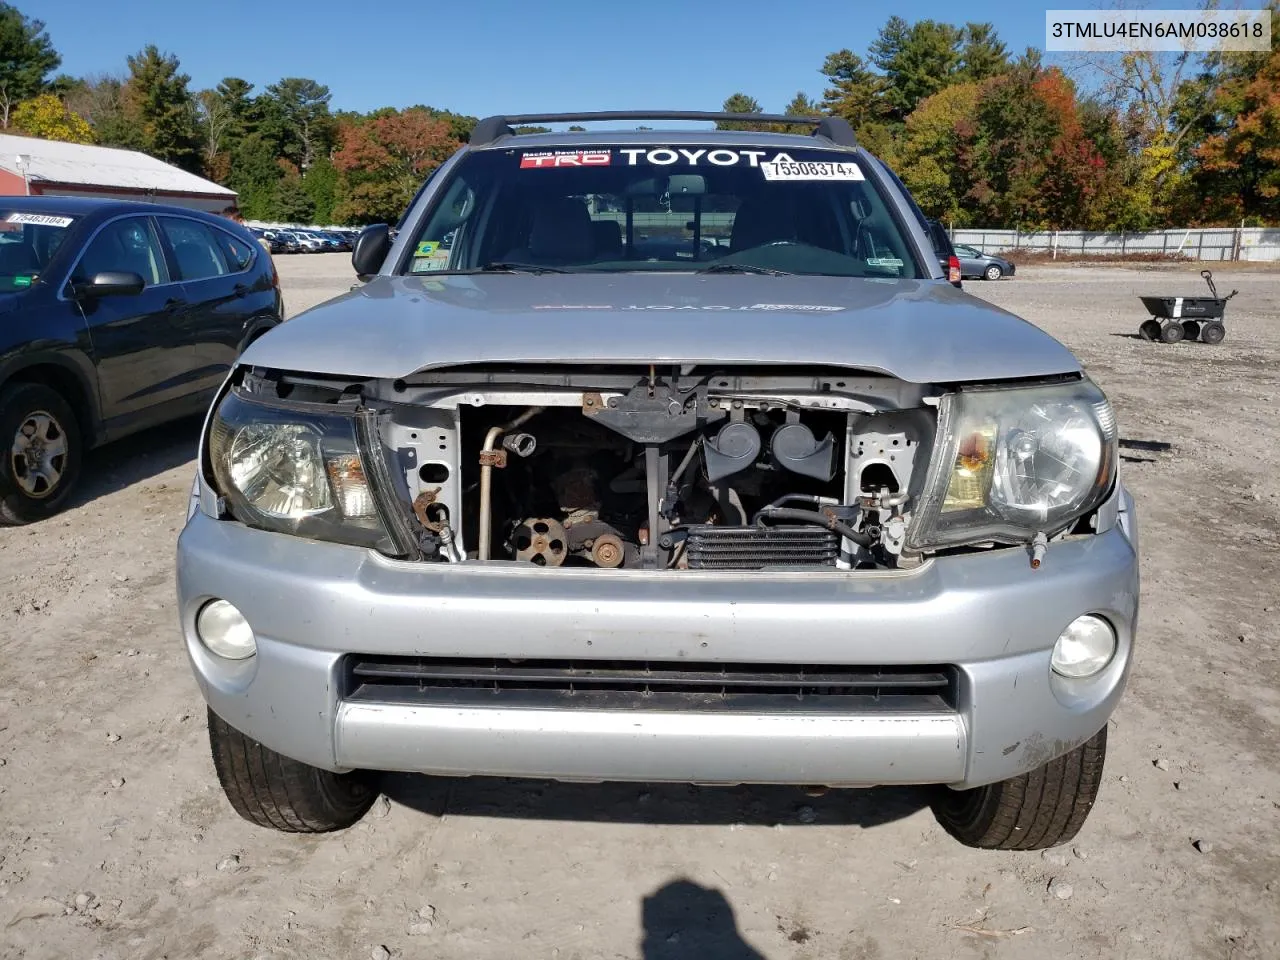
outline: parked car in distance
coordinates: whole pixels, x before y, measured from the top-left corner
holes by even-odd
[[[301,252],[316,253],[324,252],[329,248],[329,243],[313,232],[308,231],[294,230],[293,235],[297,238]]]
[[[278,229],[269,231],[273,241],[278,246],[278,252],[285,253],[294,253],[298,252],[298,247],[297,242],[290,232]]]
[[[925,220],[924,225],[940,265],[947,277],[950,283],[958,288],[962,287],[963,274],[957,252],[954,247],[946,230],[941,223],[935,220]]]
[[[954,248],[960,264],[962,278],[979,278],[989,281],[995,281],[1007,276],[1012,277],[1015,273],[1015,265],[1006,259],[985,253],[972,246],[957,243]]]
[[[250,228],[250,231],[261,246],[271,254],[282,252],[283,248],[282,245],[273,232],[257,228]]]
[[[375,802],[382,771],[573,780],[854,787],[921,785],[942,828],[969,847],[1030,850],[1066,843],[1084,824],[1102,783],[1109,722],[1127,683],[1137,630],[1139,578],[1135,505],[1119,474],[1116,419],[1107,398],[1064,344],[1007,311],[952,287],[917,206],[843,119],[758,118],[813,133],[648,128],[654,120],[735,121],[736,114],[583,114],[582,119],[644,128],[521,135],[513,128],[567,117],[486,118],[399,221],[365,228],[350,259],[362,285],[293,319],[244,353],[210,410],[177,560],[180,631],[208,710],[215,774],[235,811],[260,826],[309,833],[352,826]],[[712,229],[729,245],[698,243]]]
[[[279,283],[271,258],[248,230],[227,219],[187,209],[152,204],[57,197],[0,197],[0,524],[22,524],[52,515],[63,505],[80,476],[86,450],[130,433],[203,411],[243,348],[284,317]]]

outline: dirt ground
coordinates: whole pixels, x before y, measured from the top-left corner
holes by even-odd
[[[1140,645],[1131,684],[1113,724],[1105,782],[1093,814],[1073,846],[1032,854],[977,852],[960,847],[937,827],[916,790],[887,789],[808,798],[799,791],[389,778],[376,811],[351,832],[311,839],[262,831],[236,818],[216,785],[207,747],[204,708],[177,639],[172,553],[187,501],[198,423],[184,423],[95,452],[72,508],[52,521],[0,534],[0,958],[150,959],[513,958],[688,960],[880,960],[884,958],[1276,958],[1280,953],[1280,670],[1275,608],[1280,598],[1280,273],[1221,267],[1219,287],[1239,287],[1222,346],[1153,344],[1136,339],[1141,292],[1198,294],[1203,286],[1194,268],[1028,267],[1012,281],[965,284],[974,293],[1033,320],[1074,348],[1117,406],[1122,438],[1173,443],[1170,453],[1127,450],[1122,472],[1139,499],[1144,591]],[[352,282],[345,256],[278,257],[291,313],[343,290]]]

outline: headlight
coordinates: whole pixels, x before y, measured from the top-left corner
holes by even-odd
[[[406,555],[414,543],[402,515],[389,503],[384,510],[370,475],[390,484],[376,436],[367,419],[372,413],[333,409],[332,405],[305,403],[263,403],[233,389],[221,400],[209,430],[208,467],[215,487],[233,517],[249,526],[316,539],[370,547],[391,555]]]
[[[1055,534],[1101,502],[1114,483],[1116,434],[1114,416],[1104,394],[1088,380],[1075,383],[1027,388],[962,390],[942,398],[933,457],[909,539],[915,549],[933,549],[956,544],[986,541],[1013,543],[1028,541],[1037,533]]]

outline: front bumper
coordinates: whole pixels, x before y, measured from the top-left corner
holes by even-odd
[[[1107,532],[1053,543],[1040,570],[1031,570],[1026,550],[1006,549],[936,559],[913,571],[804,574],[547,570],[509,563],[417,564],[390,560],[369,551],[256,531],[194,511],[178,543],[178,583],[182,630],[197,679],[210,706],[228,723],[280,753],[331,770],[366,768],[455,775],[533,776],[560,779],[847,785],[942,783],[968,787],[1016,776],[1076,747],[1103,726],[1121,696],[1129,668],[1138,607],[1138,571],[1131,499],[1120,488]],[[385,703],[343,698],[344,656],[355,652],[390,656],[742,663],[953,665],[958,682],[950,708],[846,713],[661,711]],[[1071,682],[1050,673],[1049,656],[1062,629],[1083,612],[1104,615],[1120,638],[1117,655],[1101,675]],[[258,636],[257,656],[229,663],[210,654],[195,636],[195,614],[212,598],[228,599],[242,611]]]

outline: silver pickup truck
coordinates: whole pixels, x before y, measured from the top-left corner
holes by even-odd
[[[1130,668],[1140,592],[1133,501],[1117,477],[1116,422],[1108,401],[1064,347],[1032,325],[954,288],[942,274],[910,195],[839,119],[766,118],[813,134],[694,128],[515,134],[518,123],[735,120],[724,115],[646,113],[491,118],[426,182],[399,225],[366,228],[351,255],[362,285],[274,329],[245,352],[210,410],[177,564],[182,637],[206,701],[216,772],[234,808],[251,822],[288,831],[338,830],[359,820],[378,794],[377,772],[825,787],[929,784],[941,827],[970,846],[1035,850],[1071,839],[1099,792],[1108,725]]]

